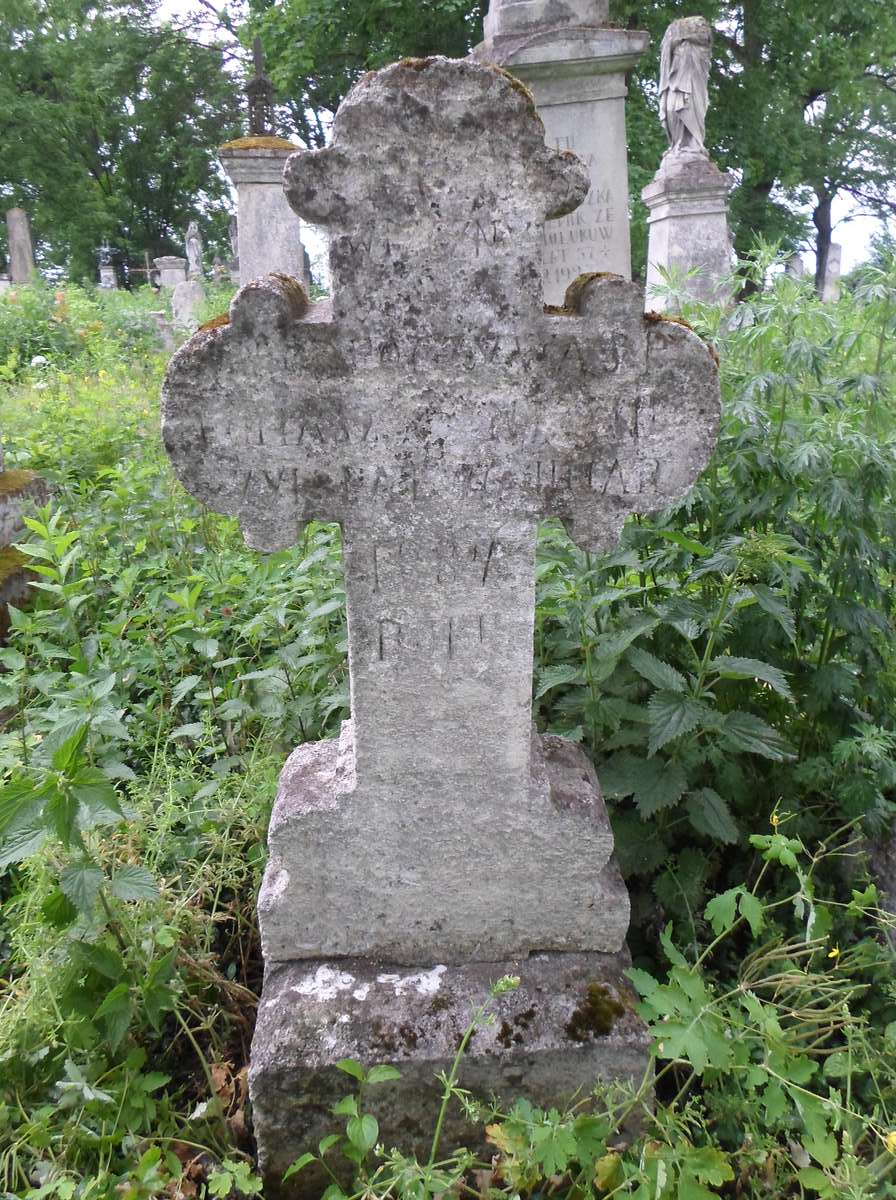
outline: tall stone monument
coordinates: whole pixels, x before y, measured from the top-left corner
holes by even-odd
[[[562,305],[566,288],[583,272],[607,271],[631,278],[627,137],[625,124],[626,72],[634,68],[649,40],[647,33],[613,27],[608,24],[609,0],[492,0],[484,25],[484,41],[472,52],[476,60],[506,67],[530,88],[546,130],[548,144],[560,151],[573,151],[587,165],[591,187],[584,203],[575,212],[548,222],[544,228],[543,269],[545,302]]]
[[[255,77],[248,82],[249,136],[225,144],[218,152],[222,167],[237,190],[237,255],[239,266],[239,281],[242,286],[271,272],[283,273],[299,280],[308,288],[310,284],[308,261],[301,238],[301,223],[284,198],[282,180],[285,163],[297,146],[273,133],[273,86],[265,75],[261,42],[257,37],[254,46]]]
[[[697,269],[682,285],[689,297],[711,303],[729,298],[725,281],[733,267],[732,246],[728,224],[728,194],[733,182],[710,158],[704,143],[713,29],[703,17],[689,17],[674,21],[667,30],[661,47],[660,114],[670,145],[652,182],[641,193],[648,210],[649,237],[645,309],[662,311],[670,302],[657,290],[663,286],[663,269],[683,278],[687,272]]]
[[[36,270],[29,219],[26,211],[18,206],[6,211],[6,217],[11,279],[13,283],[26,283],[30,281]]]
[[[641,289],[617,277],[585,275],[568,291],[563,309],[544,311],[540,267],[544,220],[573,211],[588,193],[588,170],[573,156],[550,149],[528,93],[497,68],[437,58],[405,60],[361,80],[341,105],[328,149],[294,154],[284,173],[288,200],[302,216],[329,229],[333,300],[311,305],[297,281],[275,274],[240,289],[224,326],[198,332],[171,360],[162,399],[164,444],[185,487],[212,508],[239,518],[248,545],[270,551],[293,545],[308,520],[339,521],[344,533],[352,715],[337,738],[298,747],[281,773],[258,912],[266,970],[249,1078],[267,1195],[276,1195],[284,1167],[332,1127],[331,1103],[345,1091],[337,1060],[396,1061],[402,1079],[376,1090],[382,1141],[411,1148],[431,1133],[440,1094],[436,1080],[490,983],[509,971],[522,979],[492,1027],[481,1029],[464,1063],[463,1084],[477,1090],[559,1104],[603,1076],[642,1074],[647,1043],[623,975],[629,902],[613,858],[611,830],[593,768],[576,744],[533,731],[531,710],[536,524],[541,517],[560,517],[580,544],[596,551],[614,544],[626,515],[668,506],[684,495],[713,452],[719,417],[718,369],[708,349],[682,324],[643,317]],[[465,1136],[453,1115],[448,1140]]]

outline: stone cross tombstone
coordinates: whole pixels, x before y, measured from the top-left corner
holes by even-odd
[[[616,277],[586,276],[570,289],[565,308],[543,309],[540,269],[543,223],[583,202],[589,180],[579,159],[549,148],[527,91],[500,69],[438,59],[407,60],[361,80],[340,107],[329,148],[291,156],[284,173],[287,197],[300,216],[329,229],[333,301],[310,305],[295,280],[272,275],[243,287],[233,302],[229,324],[194,335],[169,364],[163,403],[164,444],[185,487],[213,509],[238,518],[249,546],[271,551],[294,545],[308,520],[340,522],[344,540],[352,716],[338,739],[300,747],[285,766],[270,831],[270,858],[258,906],[267,978],[253,1057],[253,1096],[265,1170],[285,1167],[315,1108],[311,1093],[340,1056],[391,1055],[365,1038],[442,986],[445,1000],[430,1041],[418,1030],[408,1055],[427,1064],[449,1058],[477,963],[497,978],[504,963],[526,959],[523,988],[544,988],[542,1051],[556,1053],[540,1076],[559,1093],[585,1083],[583,1054],[570,1068],[566,1027],[579,992],[624,945],[629,903],[611,856],[612,838],[592,768],[574,744],[533,733],[531,711],[536,527],[542,517],[560,517],[579,545],[597,551],[613,545],[626,515],[670,506],[685,494],[713,452],[719,415],[717,367],[708,349],[684,325],[644,317],[640,289]],[[283,1111],[302,1093],[302,1121]]]

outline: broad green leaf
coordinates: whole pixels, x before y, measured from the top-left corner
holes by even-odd
[[[649,744],[649,754],[652,755],[669,742],[691,731],[704,720],[710,711],[706,705],[689,697],[666,690],[655,692],[648,704],[648,712],[650,719]]]
[[[219,644],[217,639],[209,637],[195,639],[192,646],[199,654],[209,659],[214,659],[218,656]]]
[[[829,1196],[833,1197],[836,1193],[833,1185],[823,1171],[816,1167],[809,1167],[800,1168],[796,1177],[803,1186],[819,1192],[824,1196]]]
[[[125,901],[148,900],[156,899],[159,894],[157,882],[151,872],[143,866],[128,864],[118,869],[112,877],[109,887],[110,892],[119,899]]]
[[[373,1066],[369,1072],[367,1078],[367,1084],[373,1084],[387,1082],[401,1078],[401,1073],[394,1067],[387,1064]]]
[[[325,1156],[327,1152],[341,1140],[341,1134],[336,1133],[325,1136],[319,1143],[318,1150],[320,1157]]]
[[[746,920],[750,927],[752,935],[756,937],[763,927],[765,921],[763,905],[759,899],[748,891],[742,891],[739,900],[739,907],[741,914]]]
[[[341,1115],[356,1116],[358,1113],[358,1102],[356,1096],[345,1096],[332,1106],[331,1112],[335,1115]]]
[[[173,690],[171,700],[172,706],[179,704],[189,692],[193,690],[197,685],[203,682],[201,676],[195,675],[189,675],[179,681]]]
[[[700,1181],[715,1187],[720,1187],[723,1183],[734,1181],[734,1172],[728,1157],[723,1151],[710,1146],[689,1149],[687,1153],[686,1166]]]
[[[722,738],[733,748],[756,754],[774,761],[783,761],[796,757],[795,752],[792,747],[778,731],[753,714],[739,711],[726,714],[721,729]]]
[[[687,682],[684,676],[676,669],[642,648],[632,646],[627,655],[628,660],[635,670],[657,688],[683,694],[687,689]]]
[[[558,665],[545,667],[538,672],[538,684],[534,699],[538,699],[554,688],[566,684],[584,682],[580,667],[576,665]]]
[[[109,1042],[113,1049],[117,1048],[128,1029],[132,1015],[132,1004],[127,983],[122,983],[115,986],[106,996],[94,1015],[94,1019],[103,1021]]]
[[[120,980],[124,972],[124,964],[120,954],[105,945],[80,942],[77,944],[77,957],[98,973],[112,980]]]
[[[658,535],[663,538],[700,557],[706,557],[710,555],[712,551],[701,543],[682,534],[676,531],[668,530],[657,530]]]
[[[707,905],[704,912],[704,916],[710,923],[714,933],[717,937],[733,927],[736,919],[737,900],[741,890],[740,888],[732,888],[714,897]]]
[[[41,913],[48,924],[55,928],[64,928],[73,923],[78,915],[78,910],[60,889],[56,889],[41,903]]]
[[[336,1062],[336,1068],[362,1082],[366,1080],[366,1072],[362,1065],[355,1060],[347,1057]]]
[[[346,1129],[347,1136],[352,1145],[362,1154],[366,1154],[376,1144],[379,1133],[378,1123],[372,1115],[366,1114],[360,1116],[353,1117],[348,1121]]]
[[[626,754],[614,756],[615,771],[610,772],[603,768],[598,772],[602,787],[608,796],[633,795],[641,818],[646,819],[659,811],[676,803],[686,789],[687,781],[686,774],[680,764],[657,757],[645,759]]]
[[[688,794],[687,809],[689,821],[695,830],[724,844],[733,844],[738,840],[739,830],[726,801],[711,788],[703,788]]]
[[[93,911],[104,877],[102,870],[89,861],[68,865],[60,874],[59,885],[64,894],[81,913],[89,914]]]
[[[74,730],[52,753],[52,767],[58,771],[66,771],[78,758],[88,734],[90,726],[90,721],[81,721]]]
[[[84,767],[77,771],[71,780],[71,790],[77,800],[90,813],[101,812],[111,813],[119,817],[123,815],[115,787],[101,769],[92,767]]]
[[[761,584],[754,584],[750,589],[762,609],[775,619],[791,642],[795,644],[796,640],[796,629],[794,616],[786,602],[768,586]]]
[[[720,656],[709,662],[709,668],[723,678],[734,679],[753,679],[765,682],[787,700],[793,701],[793,694],[783,671],[772,665],[759,660],[727,656]]]
[[[677,1191],[677,1200],[719,1200],[718,1193],[709,1190],[705,1187],[688,1171],[686,1167],[682,1167],[678,1180]]]
[[[299,1173],[303,1168],[316,1160],[314,1155],[309,1152],[305,1152],[298,1158],[287,1168],[282,1177],[282,1181],[284,1182],[294,1175]]]

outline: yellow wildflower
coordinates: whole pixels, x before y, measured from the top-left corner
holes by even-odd
[[[883,1137],[884,1145],[889,1153],[896,1155],[896,1131],[891,1131]]]
[[[827,956],[829,959],[838,960],[841,954],[840,947],[835,945],[829,952]]]
[[[770,822],[773,829],[776,830],[780,824],[780,818],[777,812],[773,812],[770,819]]]

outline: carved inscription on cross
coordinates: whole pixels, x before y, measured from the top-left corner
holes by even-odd
[[[400,961],[502,957],[536,948],[614,948],[595,910],[597,879],[613,845],[606,825],[547,794],[541,743],[531,732],[535,533],[539,518],[560,516],[579,544],[595,550],[612,545],[627,514],[659,509],[681,498],[707,461],[715,441],[719,404],[716,366],[704,344],[680,324],[644,320],[640,290],[612,276],[587,281],[569,311],[546,315],[541,304],[540,259],[544,220],[582,202],[588,178],[579,160],[545,147],[543,128],[524,89],[498,69],[435,58],[405,61],[360,81],[338,111],[331,147],[291,157],[284,176],[289,200],[302,217],[331,230],[332,303],[309,305],[295,283],[274,275],[243,288],[232,305],[230,325],[197,334],[170,364],[164,399],[164,441],[184,486],[213,509],[238,517],[250,545],[270,551],[294,544],[307,520],[338,521],[344,536],[352,715],[336,766],[324,751],[310,774],[333,776],[327,804],[298,801],[270,832],[274,876],[280,836],[304,865],[282,869],[281,893],[291,895],[291,928],[267,935],[266,955],[281,958],[374,953]]]

